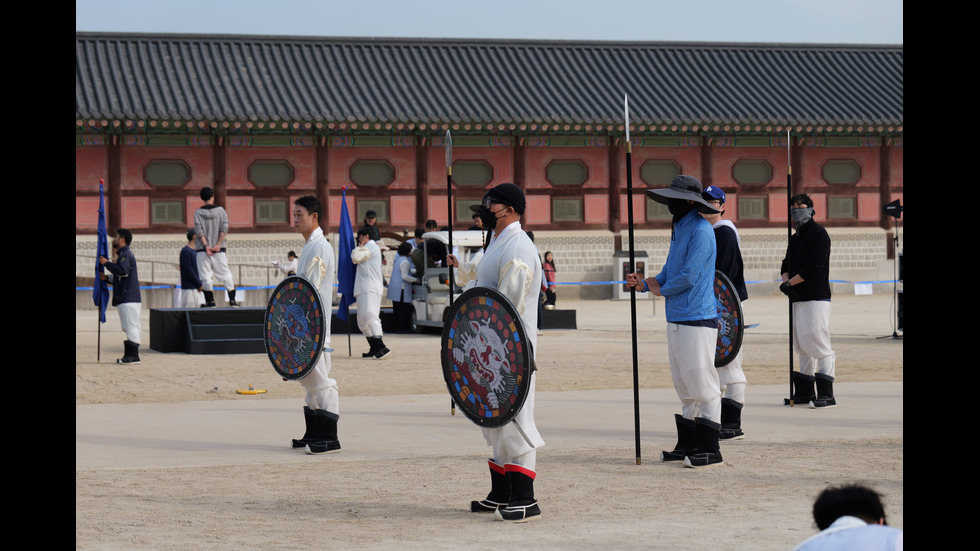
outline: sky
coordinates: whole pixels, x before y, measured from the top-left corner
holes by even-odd
[[[855,44],[903,44],[903,0],[493,0],[269,0],[76,0],[76,31],[342,37],[464,38],[561,40]]]

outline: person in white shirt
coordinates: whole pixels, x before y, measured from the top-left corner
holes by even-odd
[[[489,190],[478,207],[484,229],[492,230],[492,237],[479,264],[460,263],[454,255],[447,255],[447,265],[457,267],[457,281],[461,286],[475,278],[477,286],[494,288],[511,301],[521,318],[525,334],[535,355],[537,351],[537,306],[542,270],[537,248],[522,229],[519,221],[525,210],[525,195],[516,184],[504,183]],[[494,457],[489,459],[491,490],[485,499],[471,502],[471,512],[493,512],[496,519],[511,522],[524,522],[540,518],[541,512],[534,494],[533,485],[536,478],[536,451],[545,444],[537,429],[534,418],[536,370],[531,373],[528,396],[522,408],[510,422],[499,427],[481,429]]]
[[[306,390],[304,413],[307,430],[303,437],[292,441],[293,448],[305,448],[307,454],[321,454],[341,451],[338,436],[339,404],[339,394],[336,380],[330,378],[331,360],[330,351],[330,314],[324,315],[325,331],[324,348],[312,372],[298,381]],[[306,241],[301,251],[297,274],[312,283],[326,301],[325,305],[329,308],[336,268],[333,250],[320,227],[320,218],[322,214],[322,204],[316,196],[302,196],[294,202],[294,224]]]
[[[383,344],[383,334],[380,316],[380,306],[384,291],[384,281],[382,271],[382,254],[377,242],[372,239],[372,233],[369,227],[359,229],[357,236],[357,247],[351,251],[351,260],[356,266],[354,289],[357,306],[357,320],[359,329],[365,336],[371,349],[361,357],[380,359],[386,357],[391,351]]]

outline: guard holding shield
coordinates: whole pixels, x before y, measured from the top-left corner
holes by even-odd
[[[636,274],[628,274],[627,283],[631,287],[665,297],[668,353],[673,383],[682,405],[682,415],[675,415],[678,438],[674,450],[661,452],[661,461],[683,461],[685,466],[698,467],[723,463],[718,443],[721,417],[721,397],[719,377],[714,364],[718,331],[718,314],[714,290],[716,251],[715,239],[711,226],[699,213],[718,212],[701,197],[702,185],[697,178],[687,175],[674,176],[669,188],[647,190],[647,196],[665,205],[673,216],[670,248],[662,271],[655,276],[641,281]]]
[[[745,390],[747,381],[742,366],[742,347],[738,351],[728,364],[717,368],[723,395],[721,403],[721,429],[719,437],[723,440],[744,438],[744,433],[741,428],[741,414],[745,401]],[[733,284],[739,300],[743,303],[748,297],[744,277],[744,265],[740,249],[740,239],[737,229],[731,220],[722,219],[723,210],[717,213],[703,213],[702,216],[712,225],[716,242],[716,269],[726,275]],[[716,209],[723,209],[726,201],[726,193],[716,186],[708,186],[701,196]]]
[[[447,256],[447,264],[456,268],[457,281],[462,285],[475,278],[477,288],[485,287],[498,292],[516,309],[520,324],[493,323],[493,314],[471,323],[475,326],[498,327],[499,335],[490,330],[475,338],[481,346],[473,346],[462,360],[468,365],[473,376],[488,380],[491,387],[508,377],[516,367],[498,369],[515,360],[513,350],[508,354],[497,337],[512,338],[517,334],[522,345],[529,347],[531,366],[536,345],[537,303],[542,271],[536,247],[521,228],[520,219],[525,209],[525,195],[519,187],[511,183],[503,183],[489,190],[484,196],[481,205],[470,207],[480,214],[483,227],[493,232],[482,259],[475,267],[468,263],[461,264],[452,254]],[[534,496],[533,485],[536,475],[536,451],[545,444],[536,427],[534,419],[535,374],[532,366],[524,383],[523,406],[508,422],[500,426],[482,426],[483,433],[494,454],[489,460],[491,490],[485,499],[471,502],[471,512],[493,512],[497,519],[512,522],[526,522],[540,517],[540,509]],[[491,393],[477,398],[495,405],[498,399]]]
[[[306,241],[300,253],[297,276],[312,284],[327,302],[321,304],[321,349],[314,366],[304,372],[298,381],[306,390],[304,413],[307,428],[302,438],[292,440],[293,448],[305,448],[306,453],[313,454],[337,452],[341,449],[338,437],[339,395],[336,381],[330,377],[331,361],[329,345],[331,309],[330,305],[336,268],[332,247],[325,237],[321,228],[322,204],[317,197],[310,195],[295,199],[294,224]]]

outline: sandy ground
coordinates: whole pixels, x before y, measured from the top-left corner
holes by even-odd
[[[347,336],[333,335],[333,371],[341,389],[341,453],[312,457],[288,448],[289,439],[302,435],[302,386],[279,379],[264,355],[190,355],[149,351],[149,313],[144,311],[142,364],[116,366],[123,338],[115,311],[110,309],[100,337],[95,311],[76,311],[76,547],[80,549],[311,549],[450,549],[520,545],[534,549],[788,549],[815,532],[810,515],[813,497],[828,484],[861,481],[883,493],[890,524],[903,527],[903,339],[894,339],[894,308],[891,295],[835,296],[833,303],[832,338],[837,357],[837,409],[818,410],[780,405],[788,392],[787,303],[780,297],[753,298],[744,304],[746,321],[760,325],[746,331],[744,365],[750,384],[742,421],[747,439],[723,443],[724,466],[696,470],[658,461],[659,451],[674,446],[673,413],[680,411],[667,365],[662,302],[638,301],[641,458],[635,441],[629,301],[559,301],[560,308],[577,310],[578,330],[547,330],[539,338],[536,418],[547,445],[538,454],[536,493],[544,513],[538,522],[510,526],[467,511],[469,500],[483,497],[488,489],[487,448],[477,427],[458,414],[452,417],[439,363],[437,333],[385,336],[393,357],[379,362],[359,358],[368,345],[360,335],[351,335],[353,358],[348,357]],[[235,393],[251,385],[269,392],[252,397]]]

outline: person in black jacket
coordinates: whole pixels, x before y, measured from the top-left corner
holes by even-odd
[[[115,363],[134,364],[140,363],[138,352],[141,341],[141,298],[136,260],[129,246],[132,241],[132,233],[125,229],[119,229],[112,241],[112,248],[117,251],[115,263],[110,261],[105,257],[99,256],[99,262],[110,274],[100,273],[100,279],[108,281],[113,287],[112,305],[117,307],[122,329],[126,336],[124,343],[124,356]]]
[[[710,205],[719,210],[719,213],[702,213],[702,215],[713,227],[716,245],[716,259],[715,268],[723,273],[731,280],[740,301],[744,302],[748,298],[744,275],[744,265],[740,249],[740,239],[737,229],[732,221],[723,218],[726,195],[724,191],[716,186],[708,186],[701,195]],[[736,355],[727,365],[717,368],[722,392],[721,409],[721,429],[718,438],[724,440],[745,438],[741,426],[741,414],[745,401],[745,390],[747,381],[742,366],[743,351],[745,347],[740,347]]]
[[[782,282],[779,290],[789,296],[792,304],[793,343],[800,360],[799,371],[792,374],[793,391],[791,400],[795,403],[808,403],[811,408],[836,407],[836,402],[833,391],[833,384],[835,373],[835,354],[831,346],[829,326],[831,310],[831,292],[829,278],[829,268],[831,240],[826,230],[813,219],[814,212],[812,199],[803,193],[791,198],[790,214],[795,233],[790,237],[786,256],[782,262],[780,271]]]

